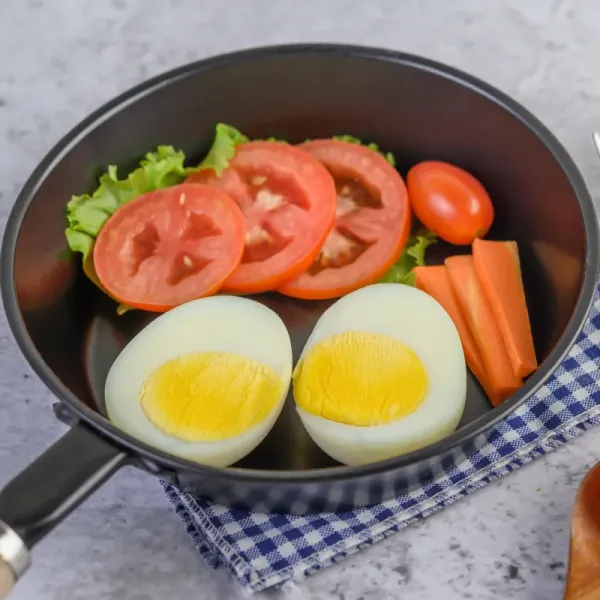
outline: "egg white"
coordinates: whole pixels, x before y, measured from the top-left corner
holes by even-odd
[[[105,403],[109,420],[121,430],[159,450],[204,464],[219,467],[227,466],[237,461],[254,449],[269,432],[280,413],[290,385],[292,366],[292,351],[290,337],[284,324],[277,314],[256,301],[234,296],[212,296],[187,303],[162,314],[134,337],[118,356],[108,374],[105,386]],[[242,433],[229,439],[212,442],[190,442],[172,437],[152,424],[145,415],[140,402],[140,392],[145,379],[159,366],[182,355],[205,351],[219,351],[232,353],[254,359],[273,369],[280,378],[283,386],[281,397],[272,412],[261,422]]]
[[[362,427],[337,422],[307,412],[297,405],[297,411],[309,435],[322,450],[339,462],[349,465],[366,464],[405,454],[433,443],[451,434],[456,428],[464,411],[466,396],[467,375],[463,349],[454,323],[440,304],[427,294],[411,286],[384,283],[371,285],[348,294],[326,310],[317,323],[302,352],[300,360],[319,342],[333,335],[348,332],[369,332],[390,336],[412,349],[421,361],[428,375],[429,386],[424,400],[412,414],[388,424]]]

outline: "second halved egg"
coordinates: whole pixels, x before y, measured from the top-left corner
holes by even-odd
[[[395,284],[375,284],[351,293],[339,300],[322,315],[307,342],[293,374],[293,390],[299,416],[312,439],[329,455],[340,462],[350,465],[364,464],[402,455],[440,440],[456,429],[464,410],[466,395],[466,366],[460,339],[452,320],[440,305],[428,295],[412,287]]]

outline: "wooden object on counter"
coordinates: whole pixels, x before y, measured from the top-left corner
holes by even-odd
[[[569,562],[564,600],[600,600],[600,462],[585,477],[578,492],[573,511],[572,519]]]

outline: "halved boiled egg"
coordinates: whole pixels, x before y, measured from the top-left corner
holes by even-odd
[[[466,366],[460,338],[450,317],[432,297],[413,287],[395,284],[375,284],[350,293],[328,308],[318,321],[304,348],[293,374],[293,390],[299,416],[312,439],[329,455],[340,462],[350,465],[365,464],[401,455],[438,441],[455,430],[463,413],[466,397]]]
[[[292,349],[287,329],[276,313],[256,301],[234,296],[213,296],[189,302],[161,315],[134,337],[117,358],[109,371],[105,386],[105,401],[109,419],[120,429],[141,441],[171,454],[212,466],[227,466],[242,458],[258,445],[273,426],[280,412],[289,388],[292,368]]]

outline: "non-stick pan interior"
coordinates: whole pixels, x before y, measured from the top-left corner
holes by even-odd
[[[402,173],[419,160],[430,159],[448,160],[469,170],[485,184],[494,202],[497,216],[490,237],[518,241],[538,359],[543,361],[567,325],[577,301],[585,263],[585,228],[580,206],[564,170],[543,141],[514,111],[519,107],[505,106],[488,90],[425,63],[352,51],[320,48],[253,52],[211,61],[181,71],[119,100],[74,134],[62,151],[49,159],[38,183],[25,192],[24,204],[32,197],[18,237],[15,258],[15,281],[19,305],[27,330],[42,358],[63,383],[87,405],[104,414],[103,383],[112,361],[131,337],[153,318],[149,313],[135,312],[117,317],[114,304],[83,277],[78,257],[68,255],[64,234],[64,207],[71,195],[92,190],[100,173],[110,164],[118,164],[121,175],[134,166],[143,154],[160,144],[171,144],[184,150],[192,159],[199,159],[209,146],[216,121],[230,123],[252,137],[278,136],[292,142],[344,133],[378,143],[382,149],[393,152]],[[291,398],[272,433],[240,466],[272,470],[318,468],[334,464],[310,440],[296,416]],[[281,315],[289,329],[296,358],[326,303],[295,301],[273,294],[259,298]],[[493,409],[477,384],[471,379],[461,427]],[[452,250],[439,243],[429,256],[439,262]]]

